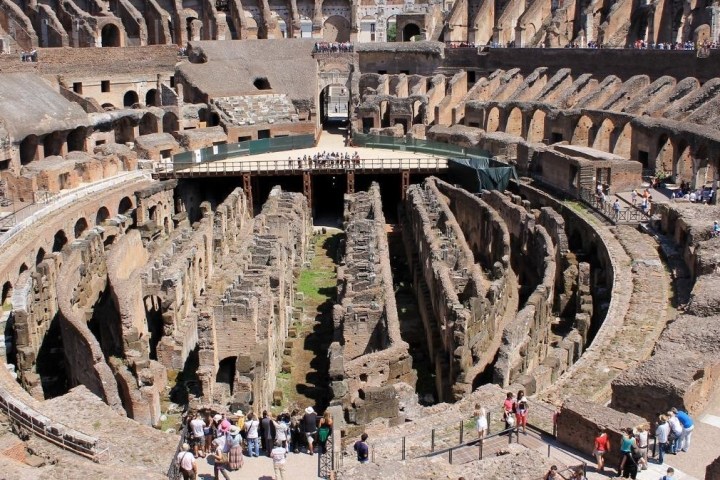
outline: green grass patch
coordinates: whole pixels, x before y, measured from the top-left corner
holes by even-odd
[[[335,274],[332,270],[322,269],[314,269],[312,268],[302,271],[298,280],[297,290],[304,295],[304,303],[317,305],[323,303],[333,295],[329,291],[335,289],[336,285],[336,279]]]

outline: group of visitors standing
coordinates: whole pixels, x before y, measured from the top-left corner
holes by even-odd
[[[523,433],[527,433],[526,430],[529,404],[527,399],[523,390],[519,390],[516,397],[512,392],[507,392],[505,401],[503,403],[503,421],[504,419],[506,429],[517,427],[518,431],[522,430]]]
[[[217,413],[213,417],[209,412],[204,415],[200,413],[189,417],[188,428],[188,441],[178,454],[176,460],[184,480],[194,480],[197,475],[196,459],[210,456],[214,456],[214,479],[218,480],[221,474],[227,480],[231,480],[227,472],[241,469],[244,463],[244,456],[259,457],[261,452],[272,459],[276,480],[286,480],[285,465],[287,456],[289,452],[299,453],[303,449],[312,456],[315,451],[315,445],[319,443],[319,453],[325,453],[327,440],[332,435],[333,419],[328,411],[320,418],[312,407],[307,407],[302,414],[297,409],[290,413],[284,412],[274,417],[271,412],[263,411],[260,417],[251,412],[246,415],[240,410],[234,413],[237,420],[232,421],[225,416]]]
[[[315,53],[353,53],[353,44],[349,42],[319,42],[315,44],[313,51]]]
[[[686,453],[690,446],[694,423],[690,416],[684,411],[673,408],[665,414],[660,415],[655,430],[656,450],[658,455],[657,464],[663,464],[665,453],[676,454],[681,451]],[[648,457],[650,429],[643,425],[632,428],[623,429],[619,447],[621,455],[621,461],[617,470],[620,477],[636,479],[639,470],[646,470],[648,466]],[[593,455],[596,459],[598,472],[603,472],[605,468],[605,457],[611,446],[607,430],[600,429],[595,439]],[[669,467],[666,477],[671,479],[674,472]]]

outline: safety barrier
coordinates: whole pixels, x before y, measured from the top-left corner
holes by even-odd
[[[187,152],[183,152],[172,156],[172,164],[199,164],[218,161],[237,157],[298,149],[311,148],[315,145],[315,139],[314,135],[295,135],[297,136],[278,137],[265,139],[251,140],[235,143],[223,144]]]

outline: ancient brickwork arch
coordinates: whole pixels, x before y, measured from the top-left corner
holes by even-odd
[[[496,107],[492,107],[488,113],[486,121],[485,130],[489,133],[497,131],[499,127],[500,121],[500,110]]]
[[[592,146],[595,149],[607,152],[611,152],[611,149],[613,141],[613,133],[615,129],[615,123],[610,119],[604,119],[596,133]]]
[[[545,123],[547,114],[543,110],[537,109],[533,114],[531,118],[527,133],[527,140],[530,142],[535,142],[539,143],[543,141],[546,137],[545,132]]]
[[[613,153],[628,159],[632,158],[632,127],[629,121],[625,125],[615,141],[615,144],[613,149]]]
[[[587,115],[581,116],[576,124],[570,144],[582,146],[590,146],[594,139],[592,136],[593,122]]]
[[[523,115],[521,109],[515,106],[510,112],[507,118],[505,132],[509,134],[522,137],[523,135]]]

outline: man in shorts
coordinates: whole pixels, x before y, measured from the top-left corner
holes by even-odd
[[[205,444],[204,431],[205,424],[199,413],[190,421],[189,425],[192,437],[191,441],[195,458],[204,453],[200,450]]]

